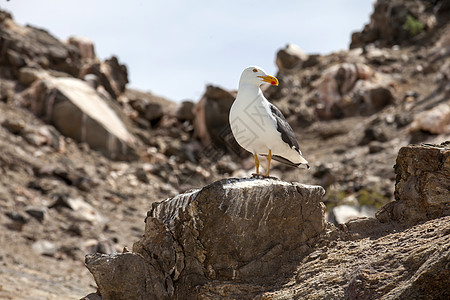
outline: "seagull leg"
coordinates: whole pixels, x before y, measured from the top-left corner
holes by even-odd
[[[254,154],[255,165],[256,169],[256,174],[254,175],[259,175],[259,160],[257,154]]]
[[[265,175],[267,177],[269,177],[270,167],[270,166],[272,155],[271,149],[269,149],[269,154],[267,156],[267,171]]]

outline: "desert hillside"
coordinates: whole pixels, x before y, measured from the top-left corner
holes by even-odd
[[[448,1],[402,0],[377,0],[369,21],[360,32],[354,32],[348,50],[322,55],[302,52],[301,45],[274,45],[279,84],[264,89],[265,96],[282,111],[294,130],[303,153],[310,163],[311,170],[298,170],[273,162],[271,175],[281,180],[268,179],[255,183],[261,190],[248,190],[248,194],[236,192],[238,198],[265,192],[269,181],[288,194],[301,188],[286,188],[287,182],[317,186],[313,209],[316,223],[307,235],[289,241],[289,258],[271,259],[288,252],[275,240],[263,250],[254,245],[257,251],[268,251],[236,277],[216,271],[192,281],[182,273],[183,267],[173,265],[161,267],[166,286],[154,295],[179,296],[194,283],[200,286],[195,296],[204,299],[233,299],[246,293],[257,299],[289,299],[311,294],[312,290],[300,284],[305,281],[325,291],[324,281],[330,282],[330,295],[352,299],[376,298],[389,293],[394,299],[423,294],[423,286],[445,291],[435,296],[449,295],[442,286],[424,280],[431,274],[437,274],[434,281],[448,282],[448,229],[450,173],[448,168],[450,131],[450,6]],[[151,240],[146,217],[165,219],[154,211],[163,199],[179,199],[190,189],[207,190],[212,186],[222,191],[225,179],[232,177],[236,185],[254,172],[253,158],[239,147],[230,132],[228,113],[237,93],[214,85],[206,86],[203,96],[195,102],[176,103],[157,95],[128,88],[128,70],[117,56],[102,60],[96,56],[94,43],[87,38],[73,37],[61,42],[47,30],[17,24],[10,13],[0,10],[0,227],[0,299],[78,299],[96,290],[101,281],[93,279],[95,255],[128,252],[144,254]],[[408,280],[398,268],[386,286],[376,286],[375,280],[387,280],[388,275],[374,275],[370,260],[351,283],[317,275],[328,271],[319,261],[342,263],[342,268],[359,268],[350,262],[367,251],[375,258],[398,238],[412,242],[401,259],[411,263],[411,257],[425,255],[421,264],[411,264],[416,271],[429,257],[416,249],[422,243],[430,247],[441,245],[436,252],[424,251],[435,258],[417,283],[395,292],[392,287]],[[175,222],[213,221],[200,214],[184,220],[168,208],[167,213],[176,215]],[[210,246],[211,266],[219,268],[222,252]],[[255,272],[269,261],[264,282],[256,280]],[[271,286],[271,273],[287,279]],[[339,249],[346,254],[347,262],[338,262]],[[388,257],[377,265],[389,271]],[[174,244],[183,245],[183,236],[176,236]],[[280,264],[285,266],[281,273],[271,272]],[[267,236],[254,237],[263,246]],[[186,263],[197,275],[199,266]],[[201,261],[202,255],[182,253]],[[368,289],[366,294],[358,294],[364,283]],[[174,230],[168,223],[156,228]],[[221,231],[202,231],[214,237]],[[215,215],[223,225],[230,221]],[[300,266],[311,266],[313,274]],[[412,184],[408,177],[420,178]],[[243,262],[229,258],[230,264]],[[318,300],[326,294],[314,294]],[[105,296],[109,287],[102,286]],[[307,217],[298,222],[311,222]],[[395,231],[399,236],[388,236]]]

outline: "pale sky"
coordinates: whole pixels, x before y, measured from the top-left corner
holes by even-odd
[[[296,44],[307,53],[326,54],[348,48],[352,31],[360,31],[368,21],[375,0],[356,0],[274,1],[260,0],[256,1],[232,0],[224,1],[176,0],[156,1],[130,0],[126,1],[110,0],[106,1],[94,0],[0,0],[0,7],[12,13],[16,22],[23,25],[28,24],[45,29],[63,41],[71,36],[82,36],[90,38],[94,43],[97,56],[103,59],[115,55],[128,67],[130,87],[154,93],[176,101],[188,99],[196,101],[201,97],[207,84],[213,84],[229,89],[237,89],[240,74],[246,66],[257,65],[276,76],[275,54],[288,43]]]

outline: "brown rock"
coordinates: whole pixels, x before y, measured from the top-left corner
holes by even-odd
[[[121,95],[125,90],[126,85],[129,81],[128,80],[128,73],[127,69],[125,65],[119,63],[117,57],[113,56],[101,63],[100,68],[103,74],[107,77],[116,96]]]
[[[194,136],[200,139],[202,143],[207,149],[211,148],[213,151],[208,151],[208,155],[221,153],[221,151],[227,150],[231,153],[235,153],[239,155],[245,152],[236,142],[230,128],[229,121],[229,112],[235,97],[232,93],[219,87],[209,85],[199,102],[195,105],[194,110],[195,119],[194,122]]]
[[[414,120],[410,126],[410,131],[424,131],[428,132],[432,134],[446,134],[450,133],[450,104],[446,103],[443,103],[435,107],[420,113],[415,116]]]
[[[135,139],[129,131],[123,122],[115,112],[99,94],[85,82],[78,79],[70,78],[50,78],[45,80],[39,81],[32,85],[27,93],[32,109],[35,114],[44,118],[47,122],[51,123],[64,135],[79,141],[88,143],[94,149],[99,150],[109,157],[115,159],[121,159],[125,160],[136,159],[137,155],[134,149],[135,145]]]
[[[76,47],[79,51],[82,59],[86,61],[92,60],[96,60],[96,56],[93,42],[88,38],[84,37],[71,36],[67,41],[67,43]]]
[[[450,215],[450,148],[448,143],[439,146],[423,145],[418,146],[414,145],[401,148],[398,155],[395,167],[395,171],[397,175],[395,195],[395,201],[388,204],[381,209],[377,214],[377,218],[383,222],[393,221],[403,226],[411,226],[420,222],[439,217]]]
[[[194,112],[193,114],[194,106],[195,104],[191,101],[183,101],[180,105],[176,113],[177,118],[181,121],[193,121],[195,117]]]
[[[291,69],[295,67],[301,67],[301,63],[308,60],[308,55],[296,45],[288,44],[285,48],[281,49],[277,52],[276,59],[276,64],[279,70],[282,71],[286,69]]]
[[[132,253],[124,253],[122,254],[107,255],[99,254],[87,255],[85,261],[86,266],[93,275],[98,287],[98,290],[103,300],[114,299],[134,299],[138,300],[155,299],[169,299],[169,296],[164,285],[164,278],[159,270],[153,266],[146,263],[142,256]]]
[[[202,285],[206,289],[210,283],[230,282],[252,284],[260,284],[267,280],[276,282],[292,271],[299,259],[308,253],[307,242],[325,229],[324,205],[320,201],[325,192],[322,187],[283,182],[272,179],[227,179],[214,183],[199,190],[192,191],[154,204],[146,219],[146,230],[143,238],[134,245],[132,253],[109,256],[87,256],[86,264],[96,280],[103,299],[108,299],[115,293],[117,299],[164,299],[168,297],[182,299],[194,299]],[[244,288],[237,295],[244,295],[246,289]]]

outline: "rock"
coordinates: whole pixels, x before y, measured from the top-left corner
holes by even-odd
[[[35,146],[41,146],[46,145],[50,146],[59,151],[63,147],[61,138],[61,134],[52,126],[43,125],[45,126],[33,127],[28,127],[23,131],[22,135],[27,142]]]
[[[246,153],[236,142],[230,128],[229,121],[229,112],[232,104],[235,98],[233,94],[219,87],[209,85],[204,94],[194,108],[194,113],[195,117],[194,124],[194,137],[199,138],[204,146],[207,147],[207,156],[215,160],[226,150],[230,153],[241,155],[241,153]]]
[[[128,73],[127,69],[125,65],[119,63],[117,57],[113,56],[101,63],[100,68],[102,72],[107,78],[113,90],[116,97],[122,94],[125,90],[126,85],[129,81],[128,80]]]
[[[84,297],[79,300],[102,300],[101,296],[96,293],[92,293],[88,295],[87,295]]]
[[[89,38],[85,37],[72,36],[67,40],[67,44],[69,44],[75,46],[78,50],[80,54],[82,59],[86,61],[94,60],[97,58],[95,52],[94,45],[92,41]]]
[[[34,252],[40,255],[50,256],[54,256],[56,254],[57,250],[57,248],[55,244],[47,240],[39,240],[35,242],[34,242],[31,247]]]
[[[37,207],[32,206],[25,209],[25,211],[26,213],[40,222],[42,222],[47,212],[47,211],[46,207],[41,206]]]
[[[411,226],[430,219],[450,215],[450,147],[448,143],[440,145],[413,145],[400,148],[396,162],[395,171],[397,176],[395,187],[395,201],[391,202],[386,205],[377,213],[376,217],[382,222],[388,222],[393,221],[403,226]]]
[[[5,215],[11,220],[18,223],[25,224],[28,222],[28,218],[22,214],[16,211],[8,211],[10,212],[5,212]]]
[[[163,115],[169,115],[173,114],[176,106],[176,104],[169,100],[165,98],[154,95],[148,92],[143,92],[131,89],[127,89],[124,94],[127,99],[131,107],[138,113],[140,117],[150,122],[153,127],[162,119]]]
[[[439,105],[428,110],[422,112],[416,115],[412,123],[409,128],[410,132],[419,131],[423,131],[428,132],[432,134],[450,134],[450,104],[446,103],[443,103]]]
[[[58,208],[56,209],[64,208],[68,208],[73,211],[72,216],[75,219],[81,221],[86,221],[92,224],[96,224],[96,225],[105,223],[106,220],[95,208],[80,197],[75,198],[66,196],[62,197],[58,197],[48,208]]]
[[[295,269],[295,263],[308,252],[307,242],[325,229],[324,206],[320,201],[324,193],[323,187],[289,183],[272,179],[226,179],[214,183],[199,190],[195,190],[154,204],[146,219],[146,229],[143,238],[133,246],[133,252],[110,256],[86,256],[86,265],[93,275],[99,287],[100,294],[106,299],[115,293],[121,299],[151,299],[180,298],[191,299],[196,297],[199,288],[213,282],[231,282],[260,283],[276,280]]]
[[[381,143],[388,141],[389,137],[388,130],[385,126],[378,124],[373,124],[372,126],[365,129],[364,131],[364,135],[359,143],[359,145],[366,145],[372,142],[372,141],[383,142]]]
[[[336,225],[346,223],[353,219],[368,217],[374,217],[376,209],[367,207],[369,206],[364,206],[358,207],[360,206],[346,205],[339,205],[332,208],[329,213],[328,217],[328,221]]]
[[[112,108],[97,94],[95,90],[86,83],[78,79],[70,78],[53,78],[37,82],[31,86],[28,92],[33,111],[37,115],[42,117],[48,122],[53,124],[59,132],[78,141],[88,143],[92,148],[100,151],[109,157],[114,159],[129,160],[136,159],[137,155],[135,151],[135,139],[122,121]]]
[[[181,121],[193,121],[195,117],[194,112],[193,114],[194,106],[195,104],[191,101],[183,101],[180,105],[176,113],[177,119]]]
[[[133,299],[137,300],[156,299],[170,299],[168,293],[164,284],[165,280],[160,271],[154,266],[147,264],[142,256],[132,253],[125,253],[121,254],[107,255],[101,254],[87,255],[85,261],[86,266],[94,276],[101,299]],[[118,274],[126,274],[125,278]]]
[[[86,253],[94,254],[95,253],[106,254],[110,254],[115,253],[114,247],[113,243],[109,240],[101,240],[91,239],[86,241],[85,242],[83,246],[83,247]]]
[[[31,84],[37,80],[42,79],[49,77],[48,73],[45,71],[41,69],[32,68],[28,67],[24,67],[19,69],[18,78],[19,83],[23,84],[25,86],[30,86]]]
[[[119,95],[118,95],[112,86],[111,82],[110,82],[108,77],[103,72],[101,68],[101,63],[96,61],[91,62],[84,65],[80,72],[80,78],[82,78],[87,82],[95,89],[98,89],[98,87],[102,87],[107,92],[108,96],[116,100]]]
[[[373,141],[369,143],[369,154],[373,154],[382,152],[385,148],[383,142]]]
[[[9,131],[14,134],[20,134],[23,130],[25,127],[25,122],[22,120],[11,120],[7,119],[2,122],[2,126]]]
[[[308,60],[308,55],[296,45],[292,44],[288,44],[285,48],[279,50],[276,55],[276,64],[280,72],[286,69],[291,69],[295,67],[301,67],[301,63]]]

